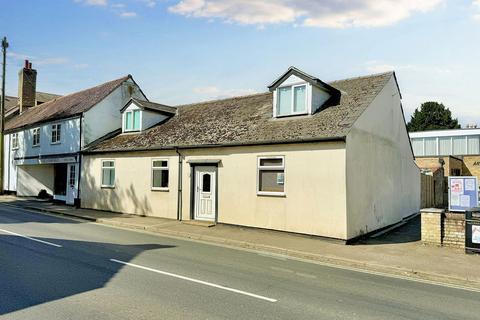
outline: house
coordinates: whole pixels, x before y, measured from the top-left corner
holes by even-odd
[[[82,153],[81,207],[184,220],[196,220],[277,230],[349,240],[396,223],[418,211],[420,204],[420,172],[415,164],[401,105],[401,96],[394,72],[348,79],[327,83],[292,67],[270,85],[266,93],[178,106],[174,109],[133,99],[122,108],[122,133],[87,147]],[[141,120],[133,121],[135,111]]]
[[[26,62],[25,67],[19,72],[19,94],[18,113],[7,118],[5,124],[4,149],[4,189],[8,192],[14,192],[19,196],[37,196],[43,189],[55,199],[70,204],[74,204],[79,195],[78,187],[81,176],[79,172],[80,158],[79,151],[84,147],[100,139],[111,132],[121,128],[121,122],[119,109],[132,97],[147,99],[130,75],[81,91],[60,97],[56,97],[52,100],[39,104],[38,95],[36,91],[36,72],[32,67],[30,63]]]

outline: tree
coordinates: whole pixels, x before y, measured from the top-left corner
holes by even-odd
[[[451,112],[448,107],[447,109],[442,103],[434,102],[424,102],[420,107],[415,110],[412,116],[410,122],[406,125],[409,132],[432,130],[445,129],[457,129],[461,127],[456,118],[453,120]]]

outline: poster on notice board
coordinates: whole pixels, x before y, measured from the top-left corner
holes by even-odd
[[[452,211],[464,212],[471,208],[478,207],[478,182],[477,177],[471,176],[466,176],[464,177],[448,177],[449,189],[449,210]]]

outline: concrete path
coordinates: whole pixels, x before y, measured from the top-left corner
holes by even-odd
[[[385,235],[350,246],[319,238],[274,231],[224,225],[220,224],[214,227],[207,227],[166,219],[128,215],[92,210],[80,209],[33,200],[11,197],[0,197],[0,203],[64,215],[78,217],[99,223],[125,228],[140,230],[166,236],[184,238],[216,244],[273,253],[330,264],[338,265],[378,272],[448,283],[465,286],[480,288],[480,274],[477,267],[480,262],[480,256],[465,255],[463,250],[425,246],[420,243],[419,224],[419,218],[414,219],[406,225]]]
[[[54,216],[37,214],[28,210],[0,204],[0,318],[5,319],[71,319],[304,319],[433,319],[478,319],[479,292],[440,285],[436,285],[302,262],[279,256],[237,250],[116,228]]]

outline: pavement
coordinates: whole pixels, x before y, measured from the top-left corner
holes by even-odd
[[[478,319],[478,305],[480,291],[440,284],[435,284],[307,262],[272,253],[240,250],[133,230],[114,228],[97,223],[55,215],[43,214],[19,207],[8,206],[3,203],[0,207],[0,317],[7,320],[26,319],[117,319],[359,319]],[[323,248],[323,240],[293,237],[307,241],[313,241]],[[188,225],[210,231],[219,229]],[[329,243],[339,248],[347,246]],[[362,245],[351,248],[361,249]]]
[[[186,239],[224,246],[271,253],[298,259],[303,259],[320,263],[395,275],[405,277],[445,283],[476,288],[480,288],[480,273],[477,266],[480,262],[480,256],[464,254],[464,250],[423,245],[420,241],[420,218],[416,217],[401,227],[381,236],[365,240],[354,245],[348,245],[316,237],[266,230],[219,224],[213,227],[160,218],[121,214],[87,209],[76,209],[70,206],[60,205],[34,199],[9,196],[1,196],[0,203],[46,213],[68,216],[97,223],[176,238]]]

